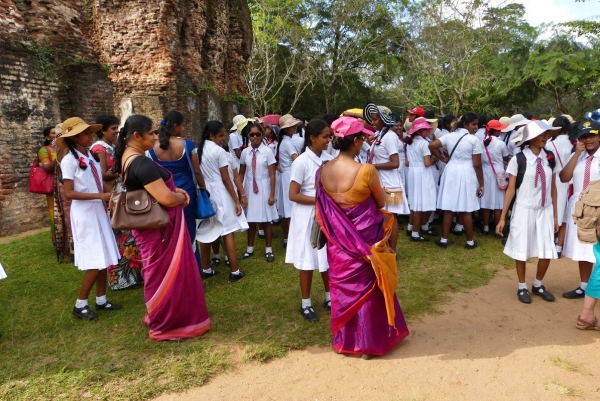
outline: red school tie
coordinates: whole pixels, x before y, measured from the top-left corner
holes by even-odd
[[[595,156],[591,155],[587,157],[584,173],[583,188],[582,190],[585,190],[589,183],[590,182],[591,166],[594,157]]]
[[[90,158],[89,160],[89,164],[91,168],[92,173],[94,177],[98,190],[100,194],[103,193],[103,187],[101,182],[99,176],[98,172],[95,166],[93,161]]]
[[[542,164],[542,160],[539,156],[536,161],[537,162],[535,176],[535,184],[534,182],[536,189],[538,186],[538,178],[540,178],[541,182],[541,187],[542,197],[541,206],[543,207],[545,206],[546,194],[546,178],[544,170]]]
[[[253,192],[257,195],[259,191],[256,179],[256,172],[257,156],[256,158],[257,149],[253,149],[252,154],[253,152],[252,159],[252,166],[253,186]]]

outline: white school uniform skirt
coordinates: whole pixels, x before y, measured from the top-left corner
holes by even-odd
[[[436,194],[437,196],[434,174],[432,170],[436,170],[433,166],[428,168],[423,166],[410,166],[409,169],[407,185],[408,187],[408,199],[411,211],[421,212],[422,211],[432,211],[436,210]]]
[[[294,203],[289,200],[289,191],[291,180],[291,168],[283,169],[281,173],[280,188],[277,198],[277,207],[280,218],[290,218],[292,214],[292,204]]]
[[[4,279],[8,277],[7,276],[4,270],[2,265],[0,263],[0,279]]]
[[[327,245],[320,250],[312,248],[310,239],[312,224],[315,214],[315,205],[304,205],[293,202],[292,209],[292,213],[289,231],[288,243],[286,251],[285,263],[290,263],[300,270],[318,270],[323,273],[329,269],[327,258]]]
[[[96,269],[101,270],[105,269],[110,266],[118,264],[119,258],[119,252],[109,218],[105,209],[102,201],[98,200],[85,201],[73,200],[71,207],[71,214],[70,216],[74,248],[74,264],[78,269],[83,271]]]
[[[503,208],[505,196],[505,190],[501,190],[499,189],[496,177],[491,168],[486,165],[483,169],[484,184],[485,188],[484,195],[480,200],[480,205],[481,209],[502,210]]]
[[[269,206],[268,201],[271,189],[270,188],[270,179],[268,175],[256,178],[257,184],[259,191],[257,194],[254,193],[252,179],[248,177],[244,180],[244,189],[247,197],[248,205],[246,209],[246,218],[248,222],[257,223],[270,222],[278,219],[278,212],[275,204]]]
[[[579,242],[577,235],[577,226],[572,216],[574,212],[575,204],[579,199],[579,193],[572,195],[568,204],[568,213],[566,213],[566,229],[565,240],[563,248],[562,255],[574,261],[583,261],[593,263],[596,261],[593,250],[593,244],[586,244]]]
[[[568,191],[570,184],[569,182],[563,184],[558,177],[557,173],[556,185],[557,189],[557,211],[558,225],[560,226],[568,221],[568,217],[567,214],[571,214],[574,212],[570,209],[570,205],[568,201]]]
[[[522,206],[515,202],[510,223],[510,231],[504,251],[504,253],[515,260],[524,261],[530,258],[535,257],[542,259],[556,259],[557,255],[554,242],[554,216],[552,204],[543,208],[531,208]]]
[[[406,188],[400,178],[400,173],[398,169],[391,170],[378,170],[378,171],[383,188],[402,188],[402,193],[403,199],[402,204],[397,205],[385,204],[384,209],[391,213],[403,215],[408,215],[410,213],[406,191]]]
[[[479,200],[477,197],[478,182],[476,174],[471,161],[460,162],[456,162],[452,160],[446,166],[440,181],[437,200],[437,209],[455,212],[472,212],[479,209]]]
[[[221,180],[210,180],[205,177],[206,189],[209,191],[211,200],[214,201],[217,207],[216,213],[216,217],[223,227],[222,236],[235,232],[246,231],[249,227],[244,212],[242,212],[238,217],[235,212],[235,203]]]

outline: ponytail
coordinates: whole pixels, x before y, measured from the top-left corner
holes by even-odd
[[[169,146],[169,140],[174,131],[175,125],[179,125],[183,124],[184,120],[184,116],[178,111],[172,110],[165,115],[163,120],[161,120],[159,130],[158,128],[158,133],[160,148],[164,150],[168,150]]]
[[[304,143],[302,151],[303,152],[310,147],[311,143],[310,137],[318,137],[325,129],[329,127],[329,124],[324,120],[320,118],[312,118],[306,126],[305,130]]]
[[[207,122],[203,130],[202,136],[201,140],[198,145],[197,156],[198,154],[199,164],[201,165],[203,153],[203,149],[206,141],[209,140],[211,135],[216,135],[220,130],[224,128],[224,126],[222,122],[214,120]]]

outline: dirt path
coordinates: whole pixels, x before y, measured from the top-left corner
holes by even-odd
[[[41,232],[47,231],[51,230],[47,227],[43,227],[45,228],[41,228],[28,231],[17,234],[4,237],[0,237],[0,244],[6,244],[18,239],[26,237],[37,234]]]
[[[571,290],[578,281],[578,270],[573,262],[562,259],[553,263],[543,284],[558,297],[555,303],[546,303],[536,296],[531,305],[520,304],[516,298],[516,276],[513,270],[501,270],[489,285],[466,293],[456,294],[451,302],[442,308],[444,314],[426,317],[409,325],[412,333],[403,344],[386,356],[369,361],[334,354],[330,349],[312,348],[291,353],[286,357],[263,365],[242,363],[238,368],[217,377],[205,386],[180,394],[161,396],[159,401],[200,400],[352,400],[356,399],[403,400],[563,400],[577,394],[577,399],[600,400],[600,332],[578,330],[573,326],[581,307],[581,300],[566,300],[559,296],[563,291]],[[532,282],[534,268],[528,267],[528,284]]]

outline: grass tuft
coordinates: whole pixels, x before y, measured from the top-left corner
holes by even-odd
[[[563,358],[556,356],[551,356],[550,359],[551,362],[554,366],[559,367],[571,372],[575,372],[579,371],[579,366],[576,365],[570,362]]]
[[[574,387],[573,386],[563,385],[553,380],[551,380],[545,383],[545,389],[556,393],[562,396],[573,397],[577,397],[581,396],[581,392]]]
[[[282,344],[274,342],[265,342],[267,343],[253,344],[249,345],[245,350],[244,359],[247,362],[258,362],[263,363],[268,361],[272,359],[279,358],[285,356],[289,350],[289,348],[282,345]]]

